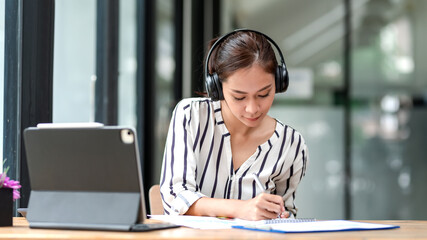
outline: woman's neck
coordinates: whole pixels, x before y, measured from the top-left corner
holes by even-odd
[[[248,136],[252,134],[258,130],[263,126],[263,124],[269,117],[267,116],[263,119],[263,123],[262,122],[259,126],[255,127],[250,127],[241,122],[240,120],[235,117],[228,106],[226,101],[221,101],[221,111],[223,120],[227,128],[231,135],[236,134],[243,136]]]

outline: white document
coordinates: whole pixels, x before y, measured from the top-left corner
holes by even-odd
[[[182,226],[199,229],[227,229],[234,228],[251,230],[272,232],[285,233],[321,232],[342,231],[374,230],[399,228],[399,226],[391,225],[369,223],[341,220],[317,221],[314,219],[276,219],[270,220],[252,221],[237,219],[231,219],[212,217],[205,217],[181,215],[176,216],[166,215],[150,215],[150,218]]]
[[[286,222],[313,221],[315,220],[300,219],[302,220],[294,219],[277,219],[269,220],[251,221],[239,219],[235,219],[212,217],[208,217],[181,215],[149,215],[150,219],[154,219],[162,221],[171,223],[182,226],[199,229],[229,229],[235,226],[258,226],[275,224]]]
[[[150,215],[149,218],[159,220],[165,222],[171,223],[182,226],[199,229],[229,229],[233,227],[231,226],[237,225],[236,220],[232,219],[221,218],[213,217],[202,217],[196,216],[180,215],[174,216],[176,215]],[[242,220],[239,224],[248,224],[251,222]]]

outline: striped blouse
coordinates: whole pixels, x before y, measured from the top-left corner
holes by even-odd
[[[173,112],[164,153],[160,183],[161,187],[161,193],[165,214],[184,214],[195,201],[204,196],[213,198],[236,199],[246,200],[254,197],[265,190],[270,193],[282,196],[286,209],[296,215],[297,209],[294,202],[296,189],[305,173],[308,160],[308,151],[304,140],[300,133],[277,120],[276,127],[273,135],[264,143],[259,146],[252,156],[248,159],[235,171],[233,165],[230,138],[230,134],[224,123],[221,112],[221,106],[219,101],[213,101],[208,98],[188,98],[178,103]],[[256,184],[253,177],[254,172],[258,176],[265,189],[261,189]]]

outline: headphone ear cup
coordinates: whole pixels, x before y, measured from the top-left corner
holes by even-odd
[[[217,89],[217,96],[218,96],[217,100],[224,100],[222,85],[222,83],[218,75],[215,72],[214,77],[215,77],[214,81],[216,85]]]
[[[215,91],[213,82],[212,78],[214,77],[211,75],[207,75],[205,81],[205,89],[206,87],[207,96],[211,98],[212,99],[214,99],[214,94],[215,96],[214,91]]]
[[[211,75],[208,75],[205,80],[205,85],[208,96],[209,97],[214,101],[222,100],[224,99],[222,91],[222,85],[217,74],[215,73]]]
[[[276,89],[276,93],[278,93],[285,92],[287,89],[289,85],[289,77],[288,72],[285,65],[283,63],[282,65],[277,67],[275,79]]]

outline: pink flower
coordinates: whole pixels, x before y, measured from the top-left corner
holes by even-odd
[[[18,190],[19,188],[20,190],[21,186],[19,183],[19,181],[16,181],[12,180],[3,173],[0,173],[0,188],[4,187],[5,188],[12,188],[13,190],[13,199],[16,200],[20,198],[20,194]]]

